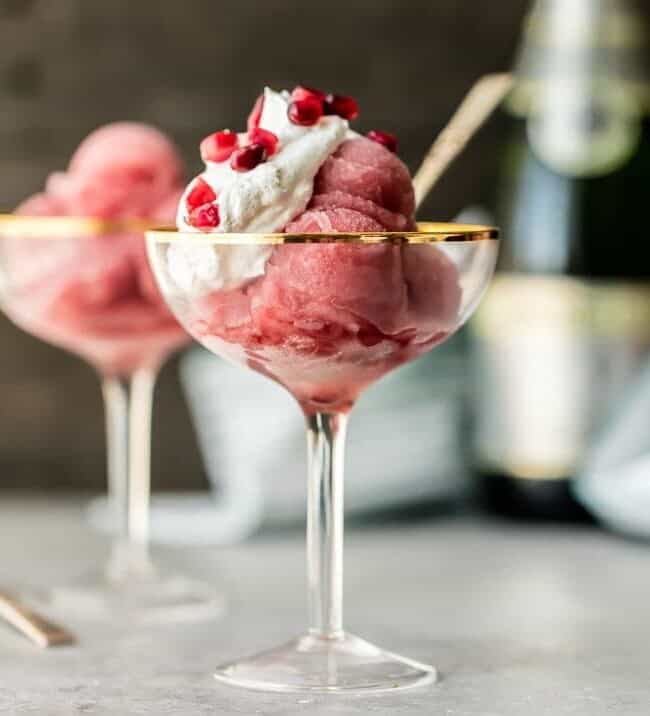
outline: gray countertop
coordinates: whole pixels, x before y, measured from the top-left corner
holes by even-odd
[[[129,629],[118,623],[86,623],[73,614],[58,615],[79,634],[80,646],[39,651],[10,630],[0,627],[0,713],[52,716],[75,714],[210,714],[229,715],[358,714],[469,716],[551,715],[556,716],[647,716],[650,712],[650,545],[628,542],[593,529],[520,527],[468,518],[449,518],[401,528],[349,530],[346,540],[346,621],[350,630],[392,650],[437,665],[443,678],[436,686],[393,694],[359,697],[267,695],[219,686],[210,676],[216,663],[281,643],[305,626],[303,544],[299,535],[266,536],[240,546],[163,554],[169,559],[187,563],[222,586],[230,601],[228,614],[219,621]],[[100,562],[106,555],[106,541],[91,533],[81,518],[80,501],[32,499],[0,495],[0,584],[12,587],[25,580],[45,584],[63,580]]]

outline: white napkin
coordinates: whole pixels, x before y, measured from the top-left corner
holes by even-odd
[[[650,362],[648,362],[613,412],[603,431],[596,438],[574,487],[575,494],[585,507],[611,528],[636,536],[650,537]]]

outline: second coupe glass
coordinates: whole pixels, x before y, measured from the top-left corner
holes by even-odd
[[[106,412],[109,491],[119,526],[109,563],[74,584],[51,589],[53,601],[81,615],[107,616],[107,612],[128,620],[183,618],[205,613],[214,614],[220,600],[208,586],[173,573],[167,574],[150,559],[148,545],[150,477],[150,432],[153,389],[159,367],[171,352],[185,344],[188,337],[161,299],[147,263],[142,222],[112,222],[93,218],[0,216],[0,305],[13,322],[28,332],[85,358],[100,374]]]

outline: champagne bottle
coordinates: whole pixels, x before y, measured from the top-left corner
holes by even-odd
[[[643,214],[650,201],[650,114],[644,25],[632,5],[621,0],[537,0],[527,20],[512,93],[504,107],[510,127],[497,213],[503,236],[500,270],[474,322],[478,410],[475,440],[480,493],[488,507],[515,516],[574,520],[586,516],[571,496],[570,481],[616,399],[639,366],[650,346],[650,229]]]

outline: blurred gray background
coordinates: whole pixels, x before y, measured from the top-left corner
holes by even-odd
[[[124,118],[158,124],[180,144],[192,174],[198,170],[198,139],[220,127],[241,127],[254,99],[265,83],[280,89],[300,82],[356,96],[362,106],[358,129],[383,128],[398,134],[402,156],[412,169],[473,81],[481,74],[510,67],[527,0],[332,0],[318,3],[283,0],[0,0],[0,206],[9,209],[41,187],[48,172],[63,167],[79,140],[99,124]],[[0,317],[0,487],[101,487],[104,483],[104,443],[102,409],[97,379],[82,361],[25,334]],[[189,418],[176,378],[174,360],[165,369],[158,389],[154,425],[154,487],[200,487],[205,481]],[[500,149],[499,123],[491,123],[440,184],[421,214],[446,220],[465,205],[488,199]]]

